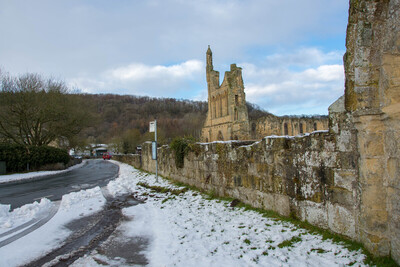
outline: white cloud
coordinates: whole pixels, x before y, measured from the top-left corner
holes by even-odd
[[[134,63],[127,65],[104,71],[101,75],[94,77],[84,76],[70,80],[70,83],[73,87],[81,89],[83,92],[92,93],[102,92],[124,94],[133,94],[154,96],[161,97],[170,97],[174,94],[188,88],[193,84],[200,83],[204,68],[203,62],[196,60],[190,60],[177,64],[169,66],[158,65],[152,66],[139,63]]]
[[[279,67],[275,64],[269,64],[260,67],[249,63],[240,64],[243,68],[243,73],[245,85],[245,90],[248,101],[256,104],[269,111],[278,115],[291,114],[327,114],[327,109],[344,91],[344,69],[342,64],[325,64],[328,62],[338,62],[341,58],[341,53],[334,52],[324,53],[316,49],[303,49],[291,54],[276,54],[270,58],[279,59]],[[298,62],[309,62],[303,65],[314,65],[313,67],[301,68],[292,68]],[[317,64],[322,62],[322,66]],[[305,51],[304,55],[300,54]]]
[[[299,79],[303,79],[307,81],[312,80],[316,81],[329,82],[333,81],[333,82],[344,79],[344,69],[343,65],[339,65],[338,64],[334,65],[322,65],[315,69],[308,69],[304,71],[299,75]]]
[[[203,62],[196,60],[190,60],[179,64],[168,66],[157,65],[155,66],[150,66],[142,64],[130,64],[129,66],[121,67],[108,71],[107,74],[111,79],[116,79],[122,81],[137,81],[157,78],[160,77],[165,77],[179,79],[191,79],[203,69]]]
[[[266,61],[269,65],[282,66],[290,66],[288,65],[297,66],[306,66],[326,63],[327,62],[337,62],[339,59],[341,62],[344,51],[333,51],[326,53],[323,52],[319,49],[313,47],[309,48],[303,48],[295,51],[291,53],[282,53],[270,55],[266,57]]]

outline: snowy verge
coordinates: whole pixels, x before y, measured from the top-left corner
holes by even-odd
[[[208,198],[197,192],[189,190],[176,196],[170,192],[160,193],[150,189],[151,186],[159,186],[172,189],[181,189],[162,179],[157,183],[154,175],[143,173],[126,164],[116,162],[120,167],[120,176],[115,180],[110,182],[107,187],[110,194],[114,195],[130,193],[144,200],[146,203],[122,209],[124,214],[129,219],[121,224],[124,236],[132,239],[142,237],[150,241],[148,246],[143,251],[149,261],[149,266],[325,266],[342,266],[352,264],[363,266],[364,255],[359,251],[350,251],[343,245],[334,243],[330,240],[323,240],[322,236],[313,234],[290,223],[271,218],[264,217],[258,213],[240,208],[231,208],[229,202]],[[104,264],[115,265],[115,259],[109,258],[97,251],[93,252],[77,260],[72,266],[100,266],[98,259]]]
[[[87,163],[85,159],[82,163],[72,166],[64,170],[54,171],[43,171],[24,173],[19,173],[7,175],[0,175],[0,184],[13,182],[25,180],[28,180],[42,177],[61,173],[68,172],[74,169],[82,167],[83,165]]]
[[[41,227],[25,236],[5,246],[0,248],[0,266],[20,266],[40,257],[62,245],[65,239],[70,235],[71,231],[64,227],[67,223],[79,218],[98,212],[102,209],[106,201],[99,187],[92,188],[94,189],[83,190],[79,192],[73,192],[63,196],[58,211],[54,217]],[[41,214],[46,214],[54,203],[46,199],[42,199],[40,203],[34,202],[35,203],[25,205],[10,212],[6,205],[0,206],[0,226],[3,231],[35,218]]]
[[[31,204],[27,204],[21,207],[17,208],[10,212],[11,205],[6,205],[0,204],[0,234],[10,230],[19,226],[33,219],[37,219],[41,217],[46,216],[50,210],[55,204],[46,198],[42,198],[39,202],[35,201],[35,202]]]

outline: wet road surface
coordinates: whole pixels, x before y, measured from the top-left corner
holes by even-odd
[[[104,186],[118,175],[119,167],[116,165],[104,160],[88,160],[86,164],[80,168],[74,169],[68,172],[44,177],[42,178],[23,182],[3,184],[0,185],[0,204],[11,204],[11,208],[14,209],[26,204],[36,201],[40,201],[41,198],[45,197],[53,201],[62,199],[62,195],[72,192],[95,187],[98,186]]]
[[[127,207],[143,203],[130,195],[126,195],[113,198],[107,198],[107,203],[105,207],[101,212],[71,222],[65,226],[72,231],[71,235],[62,246],[54,250],[46,255],[27,264],[23,267],[50,266],[65,267],[70,265],[79,258],[95,250],[100,254],[113,259],[115,258],[122,259],[124,265],[142,266],[148,264],[148,260],[143,256],[142,251],[148,246],[149,240],[140,237],[119,242],[118,237],[121,233],[115,231],[117,227],[124,219],[121,209]],[[101,260],[96,259],[100,265],[109,265]]]

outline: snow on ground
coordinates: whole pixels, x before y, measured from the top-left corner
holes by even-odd
[[[120,165],[120,176],[115,180],[110,182],[107,188],[110,194],[115,196],[120,194],[133,193],[147,199],[145,203],[123,209],[123,213],[132,220],[124,221],[120,227],[124,230],[124,236],[130,238],[145,238],[151,241],[144,253],[148,260],[150,266],[341,266],[351,264],[362,267],[364,256],[360,251],[350,251],[342,245],[334,243],[330,240],[323,240],[321,236],[310,233],[290,223],[271,218],[267,218],[253,211],[246,211],[242,208],[231,208],[229,202],[218,200],[211,200],[197,192],[189,190],[185,193],[176,196],[169,193],[157,193],[139,185],[138,182],[170,188],[177,188],[161,178],[158,184],[155,180],[155,176],[141,172],[126,164],[115,162]],[[109,259],[96,250],[76,261],[72,266],[103,266],[103,264],[123,266],[120,259]]]
[[[43,197],[39,202],[35,201],[34,203],[25,205],[19,208],[14,209],[13,212],[10,212],[11,205],[6,205],[0,204],[0,234],[10,230],[29,221],[46,215],[55,204],[49,200]]]
[[[40,228],[17,240],[7,245],[0,248],[0,266],[20,266],[44,255],[54,249],[61,246],[66,238],[70,235],[70,231],[64,227],[67,223],[84,216],[92,214],[101,210],[106,201],[99,187],[92,188],[94,189],[83,190],[79,192],[73,192],[63,196],[58,211],[54,217]],[[8,205],[0,205],[0,231],[7,231],[42,214],[47,213],[53,204],[48,199],[42,199],[40,203],[27,204],[10,212]]]
[[[22,180],[26,180],[38,178],[40,177],[52,175],[61,173],[68,172],[74,169],[81,167],[86,163],[85,159],[82,163],[72,166],[64,170],[54,171],[40,171],[36,172],[20,173],[5,175],[0,175],[0,184],[5,183],[18,181]]]

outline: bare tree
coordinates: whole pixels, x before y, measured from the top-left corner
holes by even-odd
[[[53,79],[45,79],[39,75],[35,74],[27,74],[16,77],[3,74],[1,78],[0,105],[0,139],[6,139],[14,143],[22,145],[26,147],[47,145],[58,139],[68,139],[80,132],[83,127],[88,123],[87,116],[83,113],[83,108],[74,103],[74,95],[68,95],[68,89],[64,82]]]

